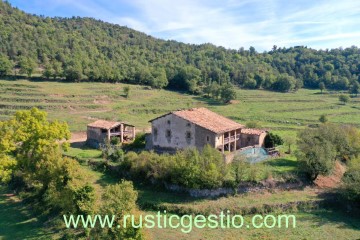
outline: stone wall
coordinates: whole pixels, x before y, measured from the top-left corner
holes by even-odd
[[[195,147],[195,125],[192,123],[172,114],[168,114],[153,121],[152,124],[152,144],[154,147],[166,148],[181,149],[189,147]],[[170,136],[168,135],[170,130]]]
[[[177,185],[171,184],[164,184],[166,189],[174,192],[178,192],[185,193],[192,197],[199,198],[210,198],[229,195],[237,194],[250,193],[256,193],[271,190],[288,190],[301,189],[305,187],[306,183],[301,182],[301,181],[290,183],[283,182],[271,180],[265,180],[259,183],[248,183],[248,182],[241,184],[236,188],[229,188],[207,189],[190,189],[182,187]]]
[[[241,141],[241,147],[244,148],[244,147],[258,145],[259,141],[259,136],[251,134],[249,134],[241,133],[240,137]]]
[[[267,134],[267,132],[262,133],[259,137],[259,141],[258,145],[262,147],[264,147],[264,144],[265,138]]]
[[[213,147],[215,147],[216,141],[216,134],[210,131],[199,126],[195,126],[195,146],[199,149],[203,148],[206,144],[208,144]]]
[[[90,127],[88,125],[87,130],[87,137],[86,144],[92,147],[97,148],[99,147],[99,144],[104,143],[106,139],[107,133],[103,133],[101,129],[100,128],[96,128]]]

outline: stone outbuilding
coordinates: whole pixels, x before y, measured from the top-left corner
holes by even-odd
[[[260,147],[264,146],[265,136],[266,138],[267,132],[266,130],[257,129],[245,128],[241,130],[241,147],[243,148],[249,146],[260,146]]]
[[[98,148],[100,144],[106,143],[106,141],[110,141],[113,137],[119,138],[121,143],[126,142],[130,142],[134,140],[136,135],[135,130],[135,126],[121,122],[108,121],[102,120],[98,120],[94,122],[87,125],[87,145]]]
[[[193,109],[174,111],[158,117],[150,121],[152,129],[151,135],[147,140],[152,142],[147,144],[152,149],[159,151],[174,151],[178,149],[182,149],[191,147],[195,147],[201,149],[208,144],[222,152],[234,152],[248,146],[262,146],[266,135],[265,131],[253,129],[246,129],[245,126],[232,120],[211,111],[205,108],[191,108]]]

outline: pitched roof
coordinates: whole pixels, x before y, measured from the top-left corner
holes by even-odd
[[[87,126],[96,128],[109,129],[113,128],[121,124],[121,122],[108,121],[102,120],[98,120],[94,122],[87,125]]]
[[[244,125],[238,123],[225,117],[211,111],[205,108],[191,108],[193,109],[175,111],[161,116],[150,121],[153,121],[161,117],[163,117],[169,114],[173,114],[184,119],[189,121],[199,126],[211,131],[215,133],[221,133],[225,132],[230,131],[244,127]]]
[[[256,129],[249,128],[245,128],[241,130],[241,133],[252,135],[261,135],[261,134],[266,132],[266,130]]]

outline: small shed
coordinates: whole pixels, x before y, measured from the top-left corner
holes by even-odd
[[[266,136],[268,132],[266,130],[258,129],[245,128],[241,130],[241,138],[242,148],[249,146],[255,146],[264,147],[264,141]]]
[[[126,142],[130,142],[134,140],[136,135],[135,130],[135,126],[121,122],[108,121],[104,120],[98,120],[94,122],[87,125],[87,144],[93,147],[99,147],[99,145],[111,140],[111,138],[115,137],[119,138],[120,142],[122,143]]]

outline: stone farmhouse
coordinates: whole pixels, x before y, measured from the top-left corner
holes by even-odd
[[[174,151],[178,149],[182,149],[191,147],[195,147],[201,150],[207,143],[223,153],[228,152],[235,152],[244,148],[252,146],[263,146],[265,137],[267,133],[266,131],[257,129],[248,129],[243,125],[236,122],[211,111],[205,108],[191,108],[193,109],[174,111],[158,117],[150,121],[152,129],[151,135],[148,139],[149,143],[147,144],[148,148],[158,151]]]
[[[117,122],[101,120],[98,120],[94,122],[87,125],[87,143],[88,145],[96,148],[108,141],[113,137],[118,137],[121,143],[126,142],[133,141],[135,138],[135,126],[121,122]]]

